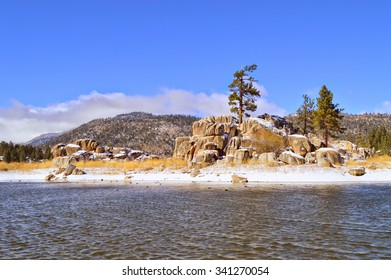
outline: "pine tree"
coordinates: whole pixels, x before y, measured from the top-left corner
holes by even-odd
[[[311,130],[313,123],[314,100],[309,97],[308,95],[304,94],[303,97],[303,103],[300,108],[297,109],[297,119],[299,123],[299,125],[303,133],[303,135],[306,135]]]
[[[3,154],[3,161],[7,163],[10,163],[12,161],[11,152],[9,148],[8,147],[4,149]]]
[[[52,154],[51,150],[49,146],[46,146],[44,154],[44,159],[49,160],[51,159],[52,155]]]
[[[338,108],[339,104],[333,104],[333,94],[324,84],[319,92],[319,96],[317,99],[317,108],[313,111],[314,117],[314,125],[315,129],[322,133],[327,148],[328,142],[330,136],[335,136],[335,133],[341,133],[345,130],[341,126],[341,121],[343,117],[342,112],[345,109]]]
[[[260,93],[258,89],[254,87],[253,83],[258,81],[248,74],[256,70],[257,66],[256,64],[251,64],[234,73],[234,80],[229,86],[231,94],[229,96],[229,101],[228,103],[231,107],[231,112],[237,114],[239,121],[240,125],[243,121],[243,117],[249,117],[248,111],[253,112],[258,108],[255,102],[256,97],[260,97]]]

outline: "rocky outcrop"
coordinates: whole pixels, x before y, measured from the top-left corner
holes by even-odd
[[[173,157],[185,159],[188,163],[189,167],[196,167],[200,168],[213,163],[219,160],[225,160],[226,163],[235,164],[243,164],[251,162],[253,164],[261,164],[271,166],[277,166],[281,164],[297,165],[306,164],[315,164],[326,167],[335,167],[343,165],[344,159],[349,160],[355,157],[359,151],[355,145],[348,141],[340,141],[331,148],[324,148],[324,141],[312,136],[310,141],[306,136],[296,134],[288,135],[289,131],[288,124],[284,119],[265,114],[257,118],[250,118],[246,120],[240,125],[238,125],[236,119],[228,116],[212,117],[207,117],[194,122],[192,127],[193,135],[188,137],[181,137],[177,138]],[[276,154],[278,154],[278,160]]]
[[[194,134],[190,137],[180,137],[176,139],[173,157],[178,158],[183,158],[188,162],[190,166],[205,165],[212,164],[218,159],[223,157],[228,144],[232,138],[236,136],[237,132],[237,120],[230,116],[220,116],[218,117],[207,117],[193,123],[192,130]]]
[[[191,137],[179,137],[175,139],[175,146],[173,156],[175,158],[180,158],[184,159],[188,150],[192,147]]]
[[[84,138],[86,139],[80,139],[75,141],[74,144],[78,145],[79,146],[85,151],[90,152],[94,152],[97,148],[99,146],[99,142],[94,139],[88,138]]]
[[[315,155],[316,161],[318,165],[318,166],[329,167],[334,166],[332,167],[338,166],[342,166],[343,162],[342,156],[335,150],[331,148],[321,148],[317,150],[316,149]]]

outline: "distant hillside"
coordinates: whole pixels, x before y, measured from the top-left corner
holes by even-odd
[[[57,137],[63,133],[46,133],[48,134],[43,134],[37,137],[36,137],[25,143],[23,144],[28,145],[30,145],[34,147],[38,147],[39,146],[44,145],[50,141],[51,140]]]
[[[346,128],[346,131],[338,136],[339,139],[348,140],[353,142],[361,146],[366,146],[367,144],[368,136],[372,129],[378,129],[381,125],[385,126],[388,131],[391,131],[391,114],[386,114],[372,113],[370,114],[344,114],[344,118],[342,120],[342,127]],[[298,127],[297,121],[294,115],[291,115],[287,118],[294,123],[294,127]]]
[[[177,115],[156,115],[140,112],[132,112],[134,113],[124,114],[109,118],[95,119],[48,141],[44,144],[52,146],[59,143],[70,143],[78,139],[85,138],[94,138],[104,145],[115,146],[125,146],[134,149],[142,150],[152,154],[165,155],[171,155],[173,152],[175,140],[176,137],[191,135],[192,123],[199,119],[193,116]]]
[[[363,145],[367,144],[368,136],[372,129],[377,129],[381,126],[385,126],[386,130],[391,132],[391,114],[362,114],[356,115],[346,114],[342,121],[342,126],[348,129],[340,136],[340,137],[351,141],[355,143]]]

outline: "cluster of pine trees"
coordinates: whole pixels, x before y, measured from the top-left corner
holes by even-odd
[[[11,142],[7,143],[3,141],[0,144],[0,155],[2,155],[3,161],[8,163],[13,162],[17,162],[38,161],[52,158],[51,157],[51,150],[48,145],[43,151],[40,147],[34,147],[30,145],[25,145],[15,144]]]
[[[391,132],[387,131],[386,127],[383,125],[378,128],[373,128],[368,137],[368,143],[370,147],[375,149],[375,151],[380,151],[383,153],[387,154],[391,154]]]
[[[343,109],[338,108],[339,105],[332,102],[333,96],[332,92],[328,90],[326,86],[323,86],[316,101],[316,106],[314,101],[307,95],[303,95],[303,103],[296,113],[296,120],[299,132],[305,135],[315,132],[321,133],[327,146],[327,144],[329,137],[337,137],[343,135],[346,129],[342,125],[341,121],[344,116],[342,113]],[[382,125],[371,129],[369,135],[356,134],[346,138],[360,145],[375,149],[375,151],[380,151],[385,154],[391,154],[391,132],[386,129],[386,126]]]

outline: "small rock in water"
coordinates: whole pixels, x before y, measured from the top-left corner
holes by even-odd
[[[365,167],[358,167],[350,169],[348,173],[353,176],[363,176],[366,172]]]
[[[248,179],[243,177],[237,176],[235,173],[233,176],[232,174],[231,181],[233,183],[243,183],[241,182],[245,183],[248,182]]]

